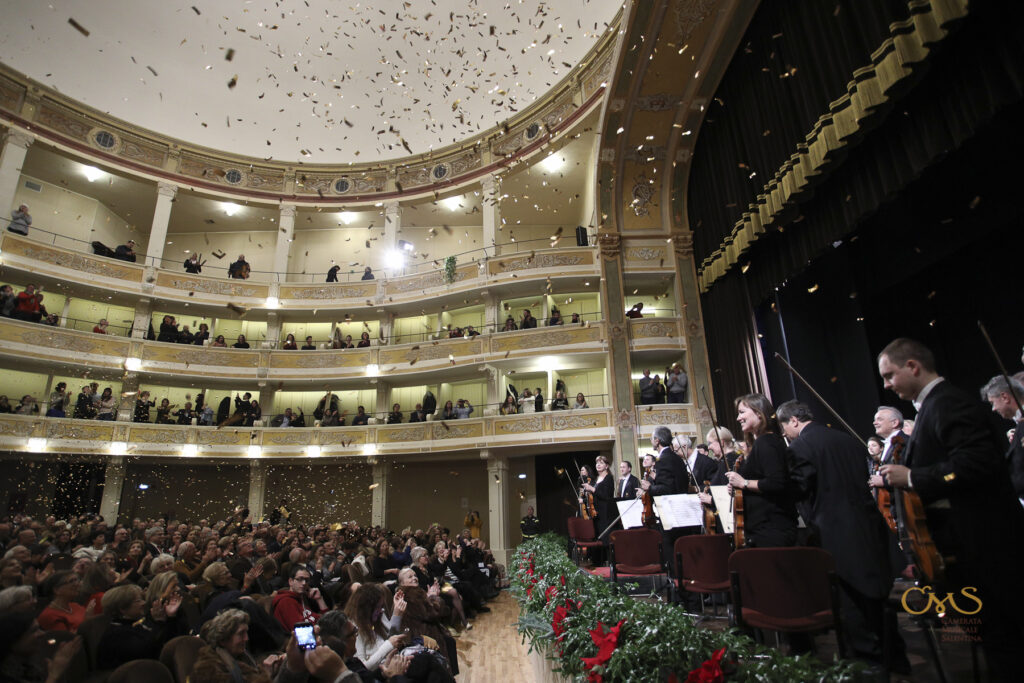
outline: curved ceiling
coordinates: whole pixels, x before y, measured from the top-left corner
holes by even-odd
[[[374,162],[430,152],[492,129],[531,104],[564,78],[598,41],[621,6],[621,0],[577,0],[569,3],[538,0],[384,0],[339,2],[335,0],[248,0],[241,2],[190,0],[179,4],[125,0],[55,0],[50,3],[1,0],[0,61],[35,80],[114,117],[167,136],[225,152],[260,158],[311,163]]]

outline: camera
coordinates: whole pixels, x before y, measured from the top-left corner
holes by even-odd
[[[300,622],[295,624],[293,628],[298,648],[303,651],[316,649],[317,644],[313,625],[305,622]]]

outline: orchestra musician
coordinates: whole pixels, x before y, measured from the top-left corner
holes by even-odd
[[[636,498],[640,483],[639,479],[632,473],[631,462],[624,460],[619,464],[620,478],[616,486],[616,500],[631,500]]]
[[[947,584],[935,592],[953,591],[959,598],[965,589],[974,587],[981,610],[970,618],[978,620],[978,633],[993,680],[1015,680],[1019,673],[1019,654],[1024,644],[1024,600],[1018,587],[1018,570],[1024,563],[1024,510],[1016,498],[1003,454],[1005,442],[984,404],[943,379],[936,371],[934,356],[930,349],[915,340],[899,338],[889,343],[877,356],[878,369],[885,388],[894,391],[901,399],[913,401],[918,411],[912,433],[900,463],[883,465],[880,471],[887,485],[915,492],[924,505],[926,524],[941,555],[954,558],[945,565]]]
[[[784,547],[795,545],[797,532],[797,515],[789,481],[789,469],[787,463],[787,446],[778,432],[770,402],[763,394],[749,394],[736,399],[737,417],[749,449],[738,471],[727,470],[726,475],[730,489],[744,490],[744,528],[748,547]]]
[[[892,588],[895,573],[890,565],[888,550],[890,533],[863,479],[863,448],[853,436],[813,421],[812,410],[805,404],[792,399],[780,405],[776,411],[777,420],[794,454],[792,477],[797,485],[800,512],[808,528],[810,545],[817,545],[834,555],[839,582],[844,635],[854,656],[901,674],[910,674],[910,664],[905,652],[905,644],[898,634],[895,611],[885,611],[886,600]],[[892,637],[890,641],[890,661],[885,663],[883,643],[887,628]]]
[[[672,495],[687,492],[688,484],[684,461],[676,455],[671,446],[673,439],[672,434],[668,427],[658,425],[651,437],[652,447],[659,451],[654,466],[654,478],[652,482],[645,478],[640,484],[642,490],[650,492],[653,496]],[[667,567],[671,567],[673,563],[674,543],[679,536],[679,530],[662,531],[662,545],[663,557]]]
[[[595,534],[603,543],[608,544],[610,532],[602,537],[603,532],[617,519],[617,508],[614,501],[615,493],[614,478],[611,474],[609,460],[602,455],[597,457],[595,462],[596,478],[592,477],[583,480],[582,491],[593,495],[595,509],[597,514],[594,520]],[[584,466],[581,470],[581,475],[588,468]]]

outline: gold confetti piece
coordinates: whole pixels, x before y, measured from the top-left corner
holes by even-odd
[[[374,483],[370,485],[369,486],[369,490],[371,490],[371,491],[379,487],[381,485],[378,483]]]
[[[233,89],[237,84],[238,77],[237,74],[231,78],[227,84],[228,89]]]
[[[975,196],[972,200],[969,205],[969,209],[973,210],[974,209],[979,205],[981,201],[981,197],[979,196]]]
[[[225,56],[225,60],[230,62],[233,59],[235,52],[234,48],[230,48],[226,51]]]
[[[807,291],[809,293],[815,293],[819,288],[819,284],[812,285],[814,286],[808,288]]]
[[[87,38],[91,33],[86,29],[73,18],[69,18],[67,22],[71,25],[83,35]]]
[[[193,6],[190,8],[198,15],[202,14],[201,13],[199,9],[197,7]]]

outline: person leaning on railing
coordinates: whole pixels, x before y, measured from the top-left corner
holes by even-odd
[[[27,237],[29,227],[32,222],[31,216],[28,212],[28,206],[25,204],[21,204],[18,209],[12,212],[12,217],[7,229],[10,232]]]

